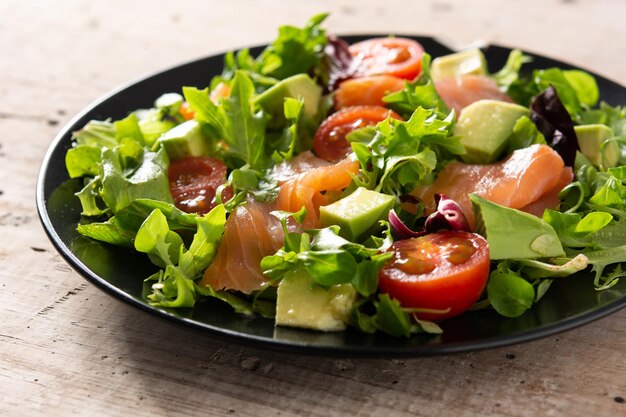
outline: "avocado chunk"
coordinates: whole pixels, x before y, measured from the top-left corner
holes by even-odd
[[[322,93],[322,89],[307,74],[297,74],[279,82],[255,98],[254,102],[258,104],[268,113],[272,116],[270,124],[274,126],[283,124],[285,120],[284,111],[284,102],[286,97],[290,97],[298,99],[302,98],[304,102],[303,109],[305,116],[313,118],[317,115]]]
[[[593,164],[606,169],[607,168],[615,167],[618,164],[621,154],[619,145],[616,141],[607,141],[614,137],[613,131],[607,126],[602,124],[592,124],[588,125],[575,126],[574,128],[578,141],[581,153]]]
[[[432,61],[431,68],[431,78],[436,81],[446,78],[455,77],[471,74],[480,75],[487,75],[487,65],[485,57],[481,50],[476,48],[475,48],[436,58]]]
[[[190,120],[179,125],[164,133],[158,140],[164,147],[169,157],[173,160],[189,156],[203,156],[209,154],[209,147],[208,142],[202,131],[200,124],[194,120]]]
[[[368,231],[375,231],[379,221],[386,218],[395,201],[394,197],[359,187],[350,195],[329,205],[320,207],[320,221],[323,226],[337,225],[340,226],[339,235],[349,240],[357,240],[364,236]]]
[[[276,325],[304,328],[325,331],[338,331],[345,330],[351,308],[356,300],[356,292],[351,284],[341,284],[332,286],[327,289],[315,284],[312,277],[303,268],[288,272],[278,286],[276,309]]]
[[[470,197],[476,219],[475,231],[484,236],[488,241],[491,260],[512,259],[533,259],[566,256],[554,228],[542,219],[531,214],[497,204],[482,198],[472,193]]]
[[[507,147],[507,140],[513,132],[513,128],[520,117],[529,115],[529,110],[519,105],[495,100],[479,100],[464,108],[459,117],[454,134],[461,136],[460,140],[466,150],[466,154],[462,156],[463,161],[468,163],[485,164],[495,162],[500,158]]]

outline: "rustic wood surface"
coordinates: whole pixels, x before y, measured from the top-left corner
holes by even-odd
[[[162,2],[138,0],[132,2],[46,1],[20,2],[1,0],[0,9],[0,297],[0,415],[120,415],[276,416],[299,415],[338,416],[422,415],[565,416],[626,416],[626,311],[622,311],[578,329],[522,345],[451,356],[409,359],[342,359],[296,355],[240,346],[157,319],[109,297],[76,274],[51,247],[38,221],[34,203],[35,180],[44,153],[59,128],[88,103],[114,87],[140,75],[206,55],[272,40],[278,24],[299,24],[318,11],[333,11],[326,27],[334,33],[411,33],[436,35],[459,45],[482,39],[546,54],[590,69],[626,84],[626,2],[619,0],[456,1],[451,0],[391,1],[281,1],[275,0]]]

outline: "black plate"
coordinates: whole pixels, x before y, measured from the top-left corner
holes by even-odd
[[[442,323],[443,335],[437,337],[417,335],[407,339],[392,338],[383,334],[367,335],[351,330],[338,333],[324,333],[288,328],[275,328],[271,320],[245,317],[234,313],[219,301],[209,300],[200,302],[193,311],[175,313],[150,306],[142,299],[143,280],[155,270],[144,255],[106,245],[80,237],[75,230],[80,218],[80,204],[74,194],[80,187],[79,181],[69,181],[64,162],[65,153],[71,146],[71,132],[80,128],[93,119],[122,118],[135,109],[151,107],[155,99],[165,92],[179,91],[183,85],[206,87],[212,76],[222,72],[223,54],[191,62],[141,79],[114,91],[93,103],[66,125],[53,141],[44,159],[37,185],[37,206],[42,223],[50,239],[63,258],[86,279],[112,296],[157,316],[239,342],[315,354],[361,356],[365,355],[414,356],[452,353],[500,346],[532,340],[585,324],[626,306],[626,279],[607,291],[595,292],[590,274],[581,274],[556,282],[545,297],[527,313],[515,319],[504,318],[491,311],[472,312]],[[596,75],[602,99],[612,104],[626,104],[626,88]],[[511,49],[498,46],[489,46],[484,49],[491,71],[503,66]],[[436,40],[426,37],[415,37],[433,57],[454,52]],[[567,64],[530,53],[535,58],[528,68],[545,68],[549,67],[574,68]],[[350,42],[362,40],[372,36],[345,37]],[[251,50],[256,54],[262,49],[258,47]]]

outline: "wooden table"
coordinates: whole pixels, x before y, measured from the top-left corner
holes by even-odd
[[[34,204],[35,179],[44,153],[59,128],[93,99],[134,77],[212,53],[270,41],[280,23],[301,24],[317,11],[333,11],[326,27],[334,33],[416,33],[437,35],[460,45],[479,39],[520,47],[581,65],[626,84],[626,3],[620,0],[480,1],[425,0],[412,2],[388,1],[220,1],[153,2],[148,0],[95,2],[79,1],[0,2],[0,264],[0,354],[0,415],[203,415],[279,416],[292,415],[345,416],[415,415],[600,416],[626,415],[626,310],[617,313],[579,329],[521,345],[485,351],[440,357],[407,359],[341,359],[281,353],[236,345],[155,318],[117,301],[93,287],[71,269],[52,248],[40,226]]]

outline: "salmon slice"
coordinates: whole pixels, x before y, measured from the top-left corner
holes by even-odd
[[[308,213],[302,225],[306,228],[318,227],[318,223],[320,206],[329,204],[337,198],[340,191],[347,187],[352,182],[352,176],[359,171],[359,162],[347,158],[334,165],[318,167],[306,173],[302,173],[281,185],[276,202],[279,210],[294,212],[299,211],[302,206],[306,207]]]
[[[521,208],[521,210],[534,215],[538,217],[542,217],[545,209],[553,209],[559,207],[560,201],[558,195],[566,186],[572,182],[574,175],[573,171],[571,167],[564,167],[561,173],[561,175],[556,185],[550,190],[538,199],[535,201]]]
[[[210,266],[205,270],[203,278],[199,285],[203,287],[210,286],[216,290],[235,290],[248,294],[260,288],[266,280],[260,268],[260,263],[263,257],[274,254],[284,243],[284,236],[279,220],[269,214],[275,207],[271,204],[259,203],[250,199],[246,204],[236,208],[226,221],[225,230],[216,255]]]
[[[383,100],[384,96],[390,93],[396,92],[403,89],[406,80],[390,75],[376,75],[350,79],[342,82],[336,91],[334,96],[335,104],[335,109],[339,109],[352,106],[372,105],[383,106],[386,104]]]
[[[438,93],[442,99],[450,109],[454,109],[457,117],[461,110],[474,102],[484,99],[488,99],[513,102],[507,95],[500,91],[495,81],[491,78],[479,75],[465,75],[460,77],[445,78],[435,82],[435,86]]]
[[[310,151],[305,151],[296,156],[288,161],[283,161],[275,165],[272,170],[271,177],[278,181],[278,184],[281,185],[287,181],[294,178],[302,173],[308,172],[316,168],[333,165],[332,163],[317,157]]]
[[[432,185],[418,187],[412,194],[422,200],[429,212],[435,211],[434,194],[439,192],[458,202],[469,221],[473,226],[473,216],[472,207],[468,194],[474,193],[493,202],[516,209],[522,209],[539,200],[565,183],[566,178],[571,181],[571,170],[566,174],[563,160],[553,149],[546,145],[533,145],[529,147],[514,151],[506,160],[492,164],[482,165],[467,164],[455,161],[449,164],[440,172]],[[556,201],[546,198],[545,203],[550,204]],[[533,210],[539,210],[538,206]]]

